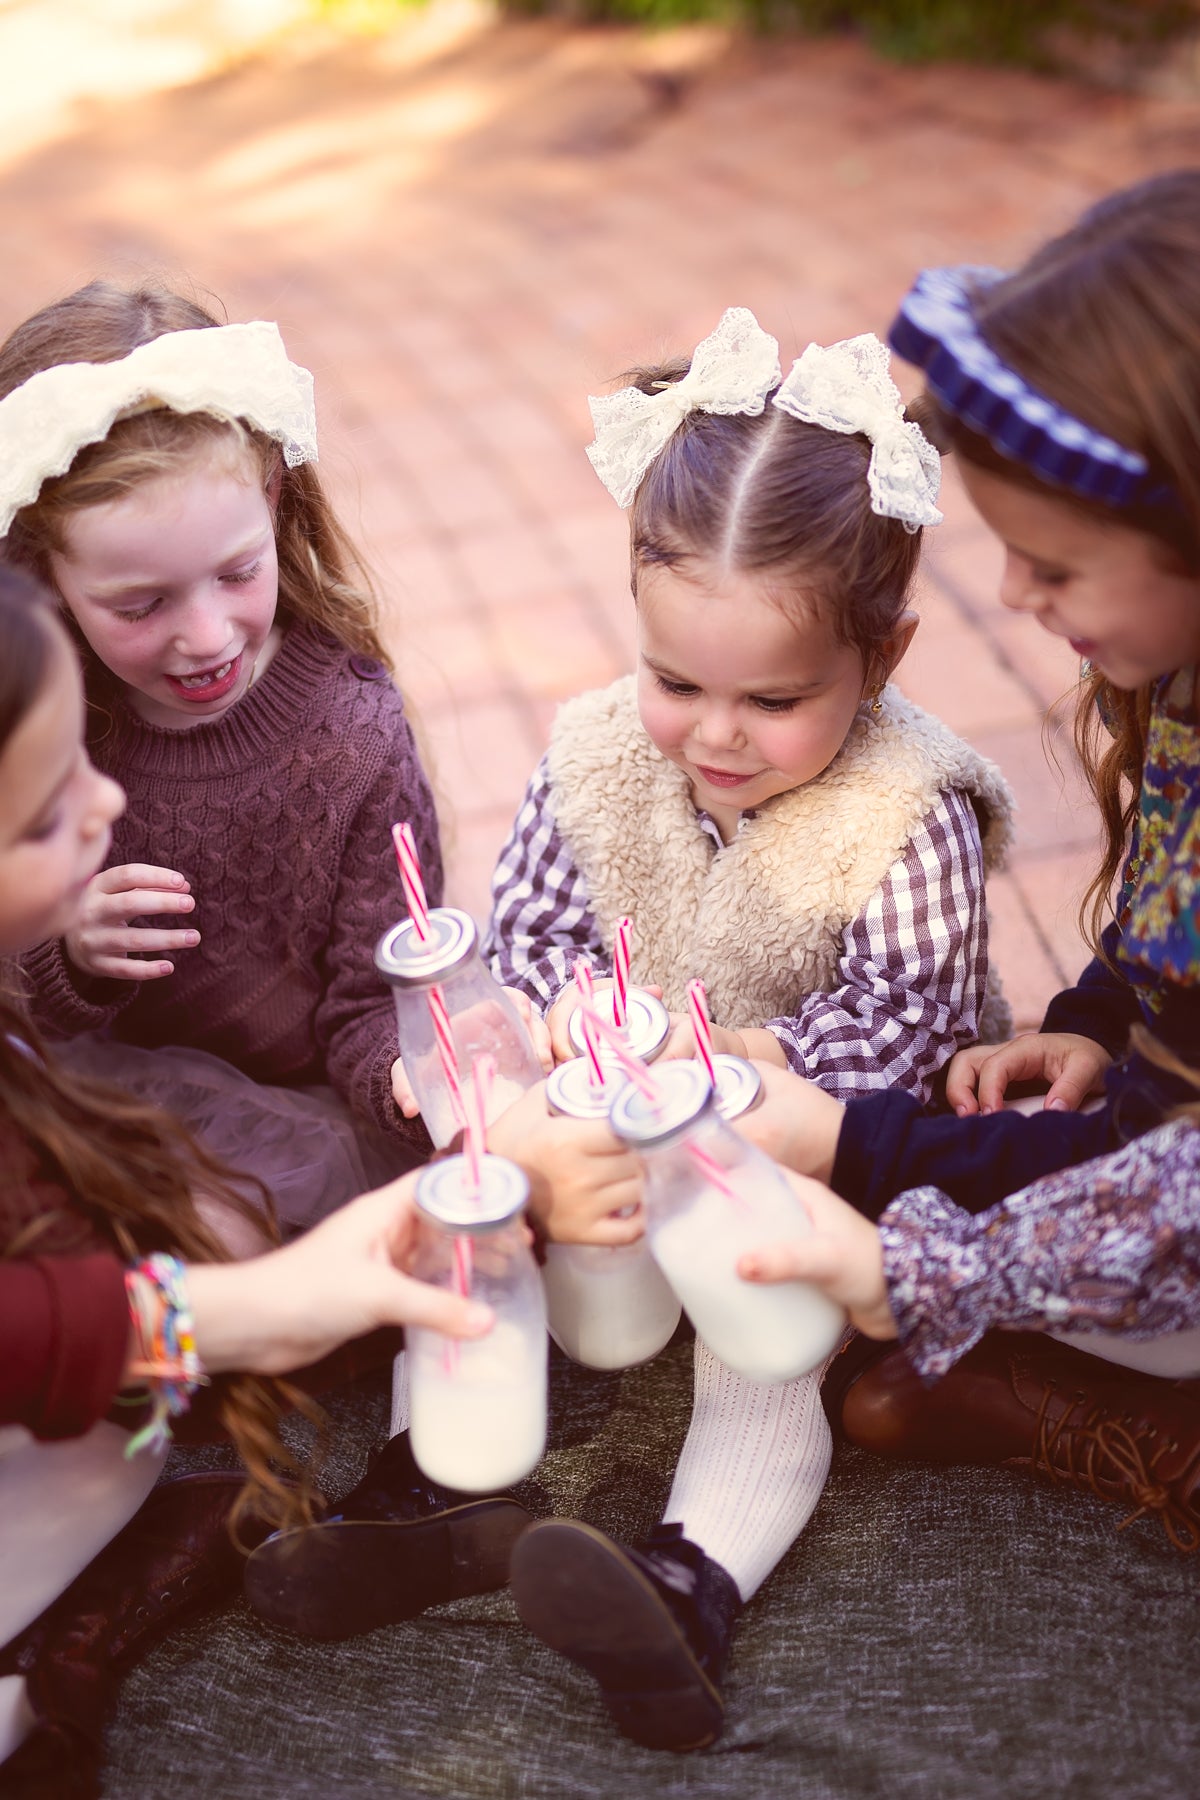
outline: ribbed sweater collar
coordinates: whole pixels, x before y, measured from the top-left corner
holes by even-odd
[[[298,722],[309,722],[315,693],[347,654],[344,647],[326,633],[299,626],[290,627],[263,675],[231,709],[216,720],[184,730],[165,729],[140,719],[127,704],[117,702],[110,737],[100,731],[107,766],[173,777],[221,776],[260,766],[281,740],[295,733]]]

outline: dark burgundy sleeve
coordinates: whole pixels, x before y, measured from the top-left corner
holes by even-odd
[[[129,1325],[122,1264],[109,1253],[75,1257],[39,1258],[0,1263],[0,1423],[24,1424],[39,1440],[78,1437],[105,1415],[117,1392],[127,1352]]]

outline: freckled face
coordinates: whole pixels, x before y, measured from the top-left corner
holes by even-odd
[[[76,918],[86,884],[103,865],[109,847],[112,823],[124,810],[123,790],[92,767],[83,746],[83,697],[76,659],[61,629],[55,623],[49,664],[39,693],[0,754],[0,954],[13,955],[65,932]]]
[[[659,566],[638,574],[638,701],[643,725],[659,751],[688,774],[696,804],[712,814],[724,831],[743,812],[813,779],[827,767],[843,744],[864,693],[864,671],[859,651],[836,642],[828,625],[809,607],[793,603],[786,613],[773,597],[775,591],[761,575],[723,575],[717,580],[689,579]]]
[[[59,592],[93,651],[124,685],[133,709],[148,722],[173,730],[219,718],[247,692],[258,662],[274,648],[273,628],[278,600],[278,567],[271,505],[254,471],[215,459],[200,461],[186,473],[149,480],[117,502],[81,509],[67,521],[64,552],[51,558],[51,571]]]
[[[1048,631],[1065,639],[1119,688],[1135,689],[1164,674],[1200,663],[1200,579],[1184,570],[1171,568],[1168,549],[1151,536],[1116,523],[1090,519],[1054,495],[1037,493],[965,462],[959,469],[968,494],[986,524],[1001,539],[1007,555],[999,598],[1011,610],[1030,613]]]

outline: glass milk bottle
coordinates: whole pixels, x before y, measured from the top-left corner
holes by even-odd
[[[411,1447],[418,1465],[432,1481],[465,1492],[495,1491],[518,1481],[534,1468],[544,1452],[547,1414],[547,1358],[545,1309],[540,1279],[522,1220],[529,1190],[523,1171],[503,1158],[486,1155],[479,1159],[481,1182],[474,1190],[467,1157],[453,1157],[425,1166],[415,1191],[419,1228],[413,1275],[490,1305],[496,1315],[493,1329],[481,1339],[455,1340],[427,1327],[406,1327]]]
[[[672,1337],[681,1315],[680,1303],[657,1266],[644,1237],[631,1244],[615,1246],[547,1243],[542,1274],[551,1336],[570,1359],[596,1369],[618,1369],[644,1362],[658,1353]],[[578,1058],[556,1067],[547,1084],[547,1103],[552,1113],[579,1119],[606,1121],[614,1096],[624,1085],[624,1077],[610,1069],[603,1087],[593,1085],[589,1064]]]
[[[847,1321],[843,1309],[801,1281],[758,1286],[744,1281],[735,1273],[738,1259],[749,1251],[812,1231],[810,1217],[776,1165],[732,1131],[716,1112],[711,1081],[700,1064],[680,1060],[658,1065],[653,1075],[660,1101],[648,1100],[630,1083],[613,1104],[610,1121],[614,1134],[637,1152],[644,1169],[643,1201],[651,1250],[704,1342],[730,1367],[750,1379],[771,1383],[789,1380],[818,1366],[838,1343]]]
[[[727,1053],[715,1053],[713,1057],[715,1080],[714,1106],[721,1119],[730,1121],[751,1110],[760,1103],[763,1093],[762,1077],[750,1061]]]
[[[620,1029],[627,1049],[643,1061],[651,1062],[659,1055],[670,1033],[670,1015],[660,999],[640,988],[631,987],[627,990],[626,1025]],[[583,1056],[586,1050],[582,1010],[576,1007],[568,1021],[568,1035],[576,1055]],[[594,1010],[609,1023],[615,1023],[615,988],[597,988],[594,998]],[[601,1036],[597,1048],[602,1062],[615,1063],[615,1054]]]
[[[474,1060],[487,1053],[496,1062],[487,1109],[489,1122],[500,1116],[526,1089],[541,1081],[543,1073],[528,1030],[509,997],[486,969],[478,955],[478,930],[469,915],[453,908],[435,908],[429,913],[429,935],[423,943],[409,919],[386,932],[375,949],[375,965],[392,990],[396,1011],[399,1047],[406,1073],[433,1143],[440,1148],[450,1142],[463,1122],[456,1117],[437,1040],[430,995],[436,988],[443,998],[464,1095],[468,1099]]]

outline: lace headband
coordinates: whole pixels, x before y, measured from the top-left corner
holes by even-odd
[[[1178,504],[1172,490],[1152,477],[1147,459],[1083,423],[1031,387],[1003,361],[982,336],[971,305],[972,294],[1003,278],[1003,272],[991,268],[966,265],[922,271],[904,301],[888,335],[891,347],[899,355],[924,370],[930,390],[950,412],[983,436],[997,452],[1026,466],[1047,481],[1085,497],[1120,507],[1136,504]]]
[[[288,360],[277,324],[256,322],[165,333],[115,362],[61,364],[38,373],[0,400],[0,538],[6,534],[16,512],[36,498],[46,480],[65,473],[82,447],[102,440],[119,417],[160,407],[180,413],[204,412],[221,419],[242,420],[280,442],[288,467],[318,459],[312,374]]]
[[[873,511],[902,520],[910,531],[941,521],[935,503],[940,481],[940,458],[915,425],[902,420],[903,402],[889,375],[886,347],[869,334],[826,348],[811,344],[782,384],[777,341],[761,329],[748,308],[727,309],[714,332],[696,348],[687,375],[649,395],[634,387],[588,400],[596,436],[587,453],[603,484],[624,509],[631,504],[645,472],[692,410],[729,415],[758,416],[775,388],[773,404],[794,417],[841,433],[866,434],[873,446],[868,478]]]

